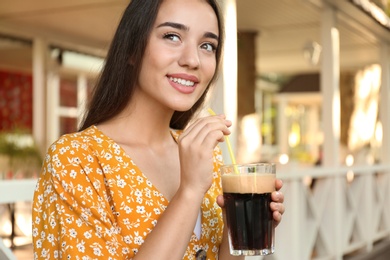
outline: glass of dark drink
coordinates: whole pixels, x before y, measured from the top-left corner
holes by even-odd
[[[266,255],[274,253],[274,232],[275,228],[272,211],[270,210],[271,194],[275,189],[276,166],[272,163],[257,163],[253,164],[245,164],[225,165],[221,167],[223,196],[224,196],[226,217],[226,222],[230,247],[230,254],[238,256],[241,255],[249,256],[258,255]]]

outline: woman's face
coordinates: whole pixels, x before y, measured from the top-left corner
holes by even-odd
[[[152,29],[143,59],[138,84],[137,92],[144,95],[148,102],[153,102],[170,110],[183,111],[189,110],[201,96],[215,73],[216,65],[216,50],[218,43],[219,34],[217,17],[210,5],[205,0],[164,0],[161,5],[154,25]]]

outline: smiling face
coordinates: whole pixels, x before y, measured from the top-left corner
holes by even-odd
[[[138,82],[138,87],[135,95],[140,94],[149,101],[161,106],[166,109],[180,111],[185,111],[191,108],[204,92],[215,72],[216,66],[216,50],[219,34],[217,17],[210,5],[205,0],[164,0],[161,5],[154,25],[152,29],[143,59]]]

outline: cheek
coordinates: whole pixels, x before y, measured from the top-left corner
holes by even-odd
[[[211,61],[205,63],[204,69],[205,73],[206,78],[207,76],[208,82],[212,79],[212,78],[214,75],[216,71],[216,64],[215,60],[211,60]]]

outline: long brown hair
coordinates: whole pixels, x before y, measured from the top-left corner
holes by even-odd
[[[125,108],[132,97],[140,71],[143,57],[147,44],[148,39],[159,10],[161,4],[163,0],[132,0],[124,12],[118,26],[107,55],[104,67],[99,78],[84,118],[79,130],[84,130],[90,126],[104,122],[119,114]],[[223,46],[224,36],[224,31],[223,20],[216,0],[206,0],[213,9],[217,17],[219,33],[219,42],[216,51],[216,70],[212,79],[203,94],[190,110],[186,111],[175,111],[171,119],[170,127],[176,129],[183,129],[191,119],[204,102],[210,86],[216,79],[219,69]]]

